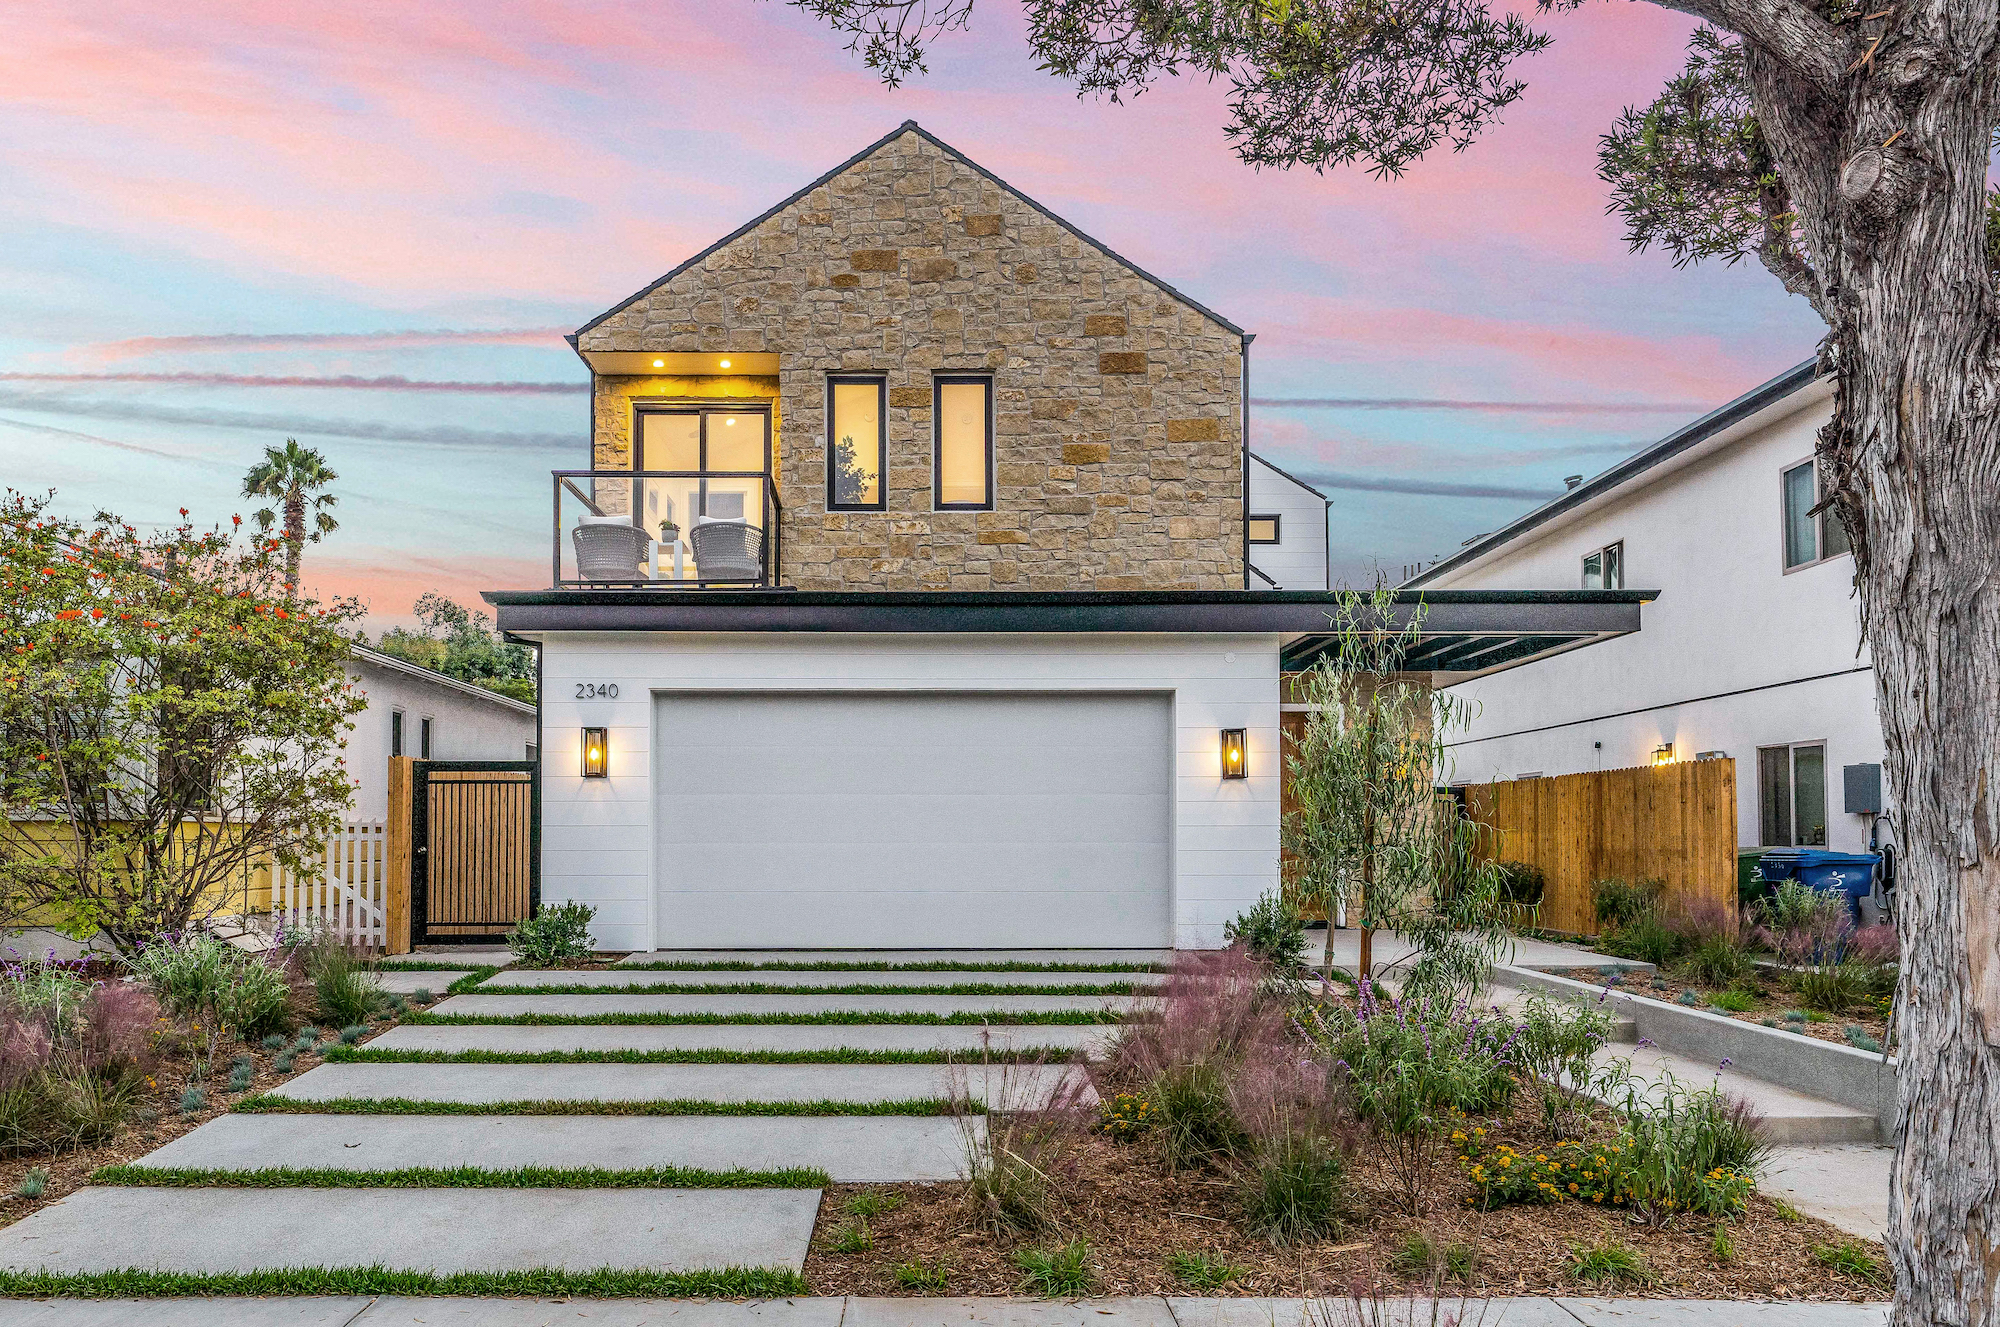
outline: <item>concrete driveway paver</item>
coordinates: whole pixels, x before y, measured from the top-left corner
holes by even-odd
[[[474,993],[454,996],[433,1007],[435,1013],[460,1016],[503,1017],[530,1015],[585,1017],[595,1014],[668,1014],[698,1016],[739,1015],[810,1015],[822,1013],[909,1014],[932,1015],[1128,1011],[1148,997],[1108,996],[1003,995],[978,996],[906,995],[670,995],[596,994],[518,995]]]
[[[1803,1212],[1825,1220],[1850,1233],[1878,1241],[1886,1228],[1890,1170],[1895,1150],[1889,1146],[1863,1145],[1859,1146],[1792,1146],[1775,1148],[1758,1186],[1766,1193],[1780,1195]]]
[[[499,1171],[529,1166],[618,1169],[677,1166],[714,1170],[812,1167],[826,1171],[836,1183],[878,1183],[953,1180],[964,1175],[964,1140],[960,1124],[983,1136],[984,1120],[941,1117],[825,1117],[397,1116],[272,1114],[219,1116],[134,1163],[143,1167],[254,1171],[275,1165],[344,1170],[474,1167]]]
[[[272,1096],[294,1101],[323,1101],[344,1098],[402,1098],[425,1101],[473,1103],[558,1100],[621,1102],[692,1100],[726,1102],[841,1101],[859,1103],[950,1097],[960,1087],[976,1100],[992,1102],[1005,1093],[1009,1105],[1041,1105],[1076,1072],[1066,1065],[995,1068],[934,1065],[758,1064],[422,1064],[364,1062],[323,1064],[271,1091]]]
[[[134,1268],[223,1273],[306,1266],[350,1267],[371,1265],[441,1272],[603,1268],[681,1272],[737,1266],[802,1269],[819,1203],[818,1190],[193,1189],[87,1187],[0,1231],[0,1267],[18,1271],[98,1272]]]
[[[1047,986],[1134,984],[1155,986],[1164,978],[1159,974],[1120,972],[894,971],[809,971],[787,970],[737,971],[669,971],[617,968],[596,970],[504,970],[480,985],[480,992],[502,991],[510,987],[583,986],[613,990],[634,986],[659,985],[722,986],[744,984],[789,987],[893,986],[915,989],[969,985],[983,985],[1028,988]]]
[[[1178,1327],[1366,1327],[1374,1321],[1366,1311],[1356,1316],[1348,1300],[1336,1299],[1315,1302],[1294,1298],[1232,1298],[1172,1297],[1168,1300]],[[1578,1327],[1577,1319],[1550,1299],[1529,1297],[1505,1299],[1460,1301],[1449,1297],[1440,1303],[1437,1324],[1461,1324],[1465,1327]],[[1413,1299],[1388,1301],[1379,1327],[1432,1327],[1431,1301]]]
[[[436,1299],[384,1298],[371,1305],[352,1327],[566,1327],[570,1324],[588,1324],[592,1327],[839,1327],[843,1300],[838,1297],[802,1297],[788,1300],[750,1301],[685,1300],[608,1300]]]
[[[1164,1298],[1142,1297],[1070,1300],[989,1297],[967,1298],[849,1297],[841,1327],[957,1327],[962,1324],[979,1327],[1175,1327],[1174,1317]]]
[[[1570,1311],[1586,1327],[1879,1327],[1888,1320],[1887,1304],[1710,1301],[1706,1300],[1619,1300],[1567,1298],[1554,1301]]]
[[[1173,963],[1176,951],[1156,949],[970,949],[962,950],[673,950],[633,953],[620,960],[620,965],[659,963],[702,965],[719,963],[778,964],[903,964],[918,965],[945,962],[957,964],[1060,964],[1068,966],[1102,963],[1164,965]]]
[[[771,1024],[655,1025],[578,1024],[572,1025],[403,1025],[392,1028],[366,1044],[372,1049],[449,1052],[475,1050],[514,1054],[584,1051],[601,1052],[634,1051],[823,1052],[837,1050],[953,1052],[975,1061],[985,1047],[1000,1052],[1016,1048],[1054,1048],[1064,1052],[1083,1050],[1101,1054],[1117,1036],[1113,1025],[898,1025],[894,1024],[802,1025]]]
[[[184,1299],[108,1300],[60,1299],[38,1301],[0,1300],[0,1327],[350,1327],[372,1303],[366,1297],[318,1297],[252,1298],[189,1297]]]
[[[420,971],[384,970],[375,974],[379,986],[386,992],[408,994],[425,990],[442,996],[450,985],[469,974],[469,970],[453,971]]]

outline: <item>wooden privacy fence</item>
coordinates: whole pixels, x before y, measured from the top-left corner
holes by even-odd
[[[271,873],[271,908],[274,922],[289,930],[317,923],[352,946],[383,949],[386,940],[388,859],[386,825],[381,822],[349,823],[316,854],[307,870],[296,872],[274,863]]]
[[[1551,930],[1587,935],[1598,931],[1591,894],[1594,881],[1609,878],[1664,881],[1666,906],[1710,900],[1735,908],[1737,885],[1737,811],[1735,762],[1729,758],[1470,785],[1463,789],[1468,814],[1488,827],[1486,851],[1492,859],[1525,862],[1541,869],[1547,881],[1537,924]]]

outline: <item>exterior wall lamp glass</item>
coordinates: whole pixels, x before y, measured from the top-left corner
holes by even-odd
[[[1220,730],[1221,764],[1222,778],[1227,779],[1247,779],[1247,730],[1239,728]]]
[[[1673,764],[1675,757],[1675,747],[1670,743],[1663,743],[1654,749],[1652,763],[1657,766]]]
[[[608,776],[608,729],[604,727],[587,727],[582,730],[582,774],[588,778],[602,778]]]

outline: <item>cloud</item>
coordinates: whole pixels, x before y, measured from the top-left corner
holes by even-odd
[[[579,434],[568,432],[517,432],[475,429],[449,425],[416,426],[199,407],[178,407],[158,404],[81,400],[0,389],[0,407],[38,413],[250,430],[285,435],[307,435],[438,446],[544,450],[577,448],[582,440]]]
[[[144,383],[199,386],[242,387],[293,387],[422,392],[510,395],[521,394],[588,394],[591,390],[589,382],[529,381],[470,381],[410,379],[397,375],[365,377],[352,375],[322,376],[253,375],[193,372],[68,374],[37,372],[0,372],[0,380],[78,384],[109,383]]]
[[[44,435],[78,440],[139,454],[200,465],[217,465],[220,463],[200,460],[183,454],[113,439],[81,431],[0,416],[0,426]]]
[[[394,348],[459,344],[548,346],[559,343],[570,329],[551,327],[528,328],[410,330],[369,332],[245,333],[136,337],[77,347],[71,357],[102,363],[166,353],[207,352],[235,352],[247,350],[319,348],[363,349]]]
[[[1299,471],[1299,477],[1315,487],[1358,491],[1468,498],[1544,501],[1556,495],[1546,490],[1514,486],[1459,483],[1310,471]]]
[[[1568,401],[1539,402],[1427,398],[1359,397],[1285,397],[1281,398],[1252,398],[1251,404],[1259,407],[1370,410],[1459,411],[1490,413],[1581,414],[1627,414],[1650,415],[1697,413],[1707,408],[1698,403],[1678,402],[1590,402]]]

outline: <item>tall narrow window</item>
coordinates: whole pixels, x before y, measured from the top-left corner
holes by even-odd
[[[828,379],[827,505],[830,510],[885,510],[884,474],[886,467],[886,379],[879,377],[834,377]]]
[[[1815,464],[1808,462],[1785,472],[1782,478],[1784,518],[1784,564],[1787,569],[1816,561],[1819,557],[1816,519],[1810,513],[1816,501],[1816,486]]]
[[[1586,554],[1582,561],[1582,589],[1623,589],[1622,541]]]
[[[974,376],[939,376],[934,383],[934,506],[939,509],[990,509],[992,505],[993,382],[990,378]]]
[[[393,709],[390,716],[390,756],[399,757],[404,754],[404,712],[399,709]]]
[[[1766,847],[1826,846],[1827,840],[1826,752],[1824,742],[1758,747],[1760,842]]]
[[[432,755],[433,721],[431,717],[425,716],[420,721],[419,747],[421,759],[430,760]]]

